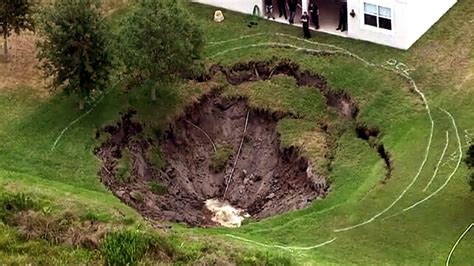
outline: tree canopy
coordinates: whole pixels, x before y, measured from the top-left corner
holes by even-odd
[[[0,32],[3,36],[4,40],[4,56],[6,61],[8,54],[8,46],[7,40],[13,31],[18,34],[23,30],[29,30],[34,31],[35,25],[33,17],[33,0],[2,0],[0,3]]]
[[[162,0],[158,1],[140,1],[130,14],[124,18],[119,36],[121,58],[127,69],[129,75],[140,80],[143,85],[149,85],[152,90],[152,100],[156,100],[156,87],[164,83],[171,82],[177,78],[194,73],[199,69],[200,64],[197,63],[200,58],[204,43],[201,29],[182,5],[181,1],[173,0]]]
[[[471,172],[469,182],[472,191],[474,191],[474,144],[471,144],[467,152],[467,155],[465,161],[469,169],[471,169]]]
[[[73,93],[78,95],[80,109],[84,107],[84,102],[90,99],[94,92],[103,91],[108,82],[112,63],[111,54],[108,47],[108,30],[98,5],[88,1],[57,0],[54,5],[46,9],[43,13],[41,22],[41,33],[43,38],[37,44],[39,49],[38,56],[45,75],[53,78],[53,88],[63,90],[69,94]]]

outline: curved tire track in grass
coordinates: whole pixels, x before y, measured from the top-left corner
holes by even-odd
[[[114,83],[109,91],[107,91],[101,95],[99,99],[95,102],[91,108],[87,111],[71,122],[63,129],[55,140],[51,148],[50,152],[54,151],[54,150],[61,139],[66,132],[70,128],[84,118],[89,114],[100,104],[107,94],[114,90],[121,80],[119,79]]]
[[[471,223],[467,228],[460,236],[453,246],[446,260],[446,264],[444,265],[449,266],[451,259],[451,258],[456,248],[460,242],[464,237],[470,230],[470,229],[474,227],[474,223]]]
[[[87,111],[71,122],[63,129],[56,139],[52,146],[50,151],[52,152],[57,146],[57,145],[61,139],[68,129],[77,123],[93,111],[99,103],[103,100],[104,96],[103,94],[92,107]]]
[[[264,247],[269,248],[276,248],[292,252],[293,251],[306,251],[316,249],[324,246],[329,244],[333,242],[338,238],[332,238],[332,239],[322,243],[312,246],[306,247],[302,247],[286,246],[278,245],[266,244],[255,241],[241,237],[230,234],[226,234],[226,236],[245,242]]]
[[[449,116],[451,120],[456,133],[456,137],[458,142],[458,151],[457,151],[459,154],[457,164],[453,171],[451,173],[443,184],[435,191],[421,200],[402,210],[402,211],[388,217],[386,219],[392,218],[412,209],[425,202],[435,196],[446,187],[458,170],[462,161],[462,144],[457,125],[455,120],[451,113],[450,113],[444,109],[440,109],[444,112]]]
[[[338,50],[329,50],[313,49],[301,47],[292,44],[277,42],[264,42],[231,48],[222,51],[210,56],[209,59],[211,59],[225,54],[234,51],[258,47],[275,47],[296,49],[294,50],[320,54],[341,54],[350,56],[369,66],[386,70],[391,71],[405,78],[410,84],[415,92],[421,97],[428,115],[431,126],[427,146],[425,152],[424,158],[416,174],[408,185],[394,201],[387,207],[380,212],[376,214],[369,219],[355,225],[343,228],[333,230],[335,233],[352,230],[372,222],[392,209],[405,195],[418,179],[427,162],[431,148],[434,130],[434,122],[429,104],[427,99],[423,92],[418,87],[414,79],[409,75],[397,69],[393,69],[382,65],[378,65],[370,62],[355,54],[354,54],[343,48],[332,45],[326,45],[326,47],[336,48]],[[313,42],[289,35],[285,34],[277,33],[273,35],[286,36],[290,36],[296,40],[300,40],[318,45],[324,45],[319,43]],[[250,39],[250,35],[246,37]]]
[[[446,143],[440,158],[437,164],[434,172],[430,180],[427,184],[423,191],[424,192],[430,187],[436,177],[439,170],[441,164],[445,156],[447,149],[449,145],[449,131],[446,131]]]

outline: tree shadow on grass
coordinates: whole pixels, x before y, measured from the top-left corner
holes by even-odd
[[[14,105],[18,104],[24,105],[26,111],[13,114],[12,122],[2,129],[4,136],[0,148],[1,153],[0,168],[54,180],[94,190],[105,190],[98,180],[97,173],[101,164],[93,154],[93,149],[101,143],[96,134],[98,129],[119,119],[120,113],[132,108],[142,112],[151,112],[157,120],[163,120],[168,114],[168,110],[173,110],[177,95],[174,91],[160,90],[161,95],[156,102],[147,101],[147,92],[141,89],[125,92],[119,87],[106,94],[93,110],[66,130],[54,150],[51,150],[55,141],[64,129],[93,106],[88,106],[81,112],[77,107],[77,98],[73,96],[69,97],[62,94],[55,95],[46,101],[39,101],[26,90],[13,96],[8,103]],[[6,106],[7,112],[10,107]],[[25,97],[29,99],[25,101]]]

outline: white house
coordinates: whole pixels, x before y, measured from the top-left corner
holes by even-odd
[[[314,0],[320,9],[320,31],[328,33],[367,41],[402,49],[408,49],[458,1],[456,0]],[[265,13],[264,0],[193,0],[197,2],[243,13],[252,14],[256,5],[264,17]],[[339,9],[343,2],[347,2],[348,30],[345,32],[336,31],[339,20]],[[298,20],[302,11],[306,11],[310,0],[299,0],[299,9],[297,13],[295,25],[299,25]],[[288,23],[283,17],[279,17],[277,0],[273,0],[274,4],[274,13],[277,22]]]

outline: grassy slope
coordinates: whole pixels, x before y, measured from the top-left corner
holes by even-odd
[[[230,233],[265,243],[299,246],[312,246],[337,236],[335,243],[313,251],[292,253],[300,262],[378,264],[418,264],[443,263],[452,245],[464,228],[474,220],[474,198],[467,187],[465,170],[463,165],[449,185],[436,197],[417,208],[390,220],[378,221],[348,232],[335,234],[332,230],[364,221],[387,207],[411,181],[422,161],[429,131],[427,116],[416,95],[409,92],[407,83],[388,72],[362,66],[359,62],[342,56],[326,58],[314,57],[293,51],[266,47],[238,50],[212,59],[228,65],[240,60],[265,59],[274,56],[290,58],[307,68],[325,75],[333,87],[346,90],[357,99],[362,108],[361,119],[382,129],[384,144],[393,156],[395,168],[393,176],[386,184],[381,184],[385,170],[376,155],[365,143],[348,132],[339,139],[334,169],[330,177],[333,183],[331,196],[305,210],[246,225],[238,230],[214,229],[191,229],[196,235]],[[59,96],[47,100],[36,96],[37,91],[29,88],[0,91],[0,138],[0,181],[6,190],[22,190],[48,198],[60,208],[62,198],[68,198],[72,203],[62,207],[80,210],[88,208],[114,216],[111,206],[119,208],[129,216],[136,217],[133,211],[122,205],[101,186],[96,175],[99,163],[91,152],[98,143],[92,139],[95,127],[117,119],[119,111],[133,105],[148,115],[143,119],[161,121],[185,102],[183,90],[164,95],[157,106],[150,105],[144,93],[124,94],[115,89],[91,114],[67,131],[55,151],[49,151],[56,137],[67,124],[79,115],[72,99],[63,99]],[[429,180],[444,146],[444,131],[449,129],[450,137],[449,155],[456,150],[455,133],[448,118],[437,107],[443,107],[452,112],[462,134],[464,130],[474,130],[474,122],[473,31],[461,17],[474,13],[472,0],[463,0],[408,52],[401,51],[372,44],[320,34],[315,35],[317,41],[342,46],[380,65],[393,58],[402,61],[417,69],[412,74],[429,99],[436,125],[432,150],[424,170],[411,190],[388,214],[392,214],[428,195],[421,191]],[[300,36],[300,29],[262,21],[254,28],[247,28],[248,17],[226,11],[226,21],[219,25],[210,21],[214,9],[194,4],[189,7],[206,29],[206,38],[210,41],[218,41],[261,32],[280,32]],[[283,42],[310,48],[318,48],[314,45],[277,36],[262,36],[206,47],[206,55],[212,55],[223,50],[259,42]],[[279,103],[264,95],[269,92],[255,86],[250,90],[257,95],[257,104],[304,110],[308,103],[297,98],[298,94],[291,90],[296,100]],[[461,243],[453,257],[453,263],[462,265],[474,260],[471,250],[474,246],[474,232],[470,232]],[[430,191],[441,185],[452,170],[454,162],[442,168]],[[2,233],[2,241],[16,241],[12,234]],[[281,126],[283,137],[291,135],[290,127]],[[242,247],[261,249],[257,246],[234,242]],[[177,231],[187,235],[190,230],[176,226]],[[63,253],[51,251],[51,256],[60,258]],[[301,91],[301,98],[316,97]],[[76,254],[77,258],[84,260],[85,254]],[[319,113],[310,109],[307,114]],[[10,250],[8,255],[20,252]],[[19,262],[23,260],[10,258]]]

